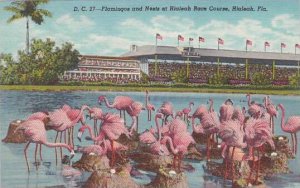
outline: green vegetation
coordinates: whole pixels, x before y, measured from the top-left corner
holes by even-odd
[[[228,79],[225,75],[221,74],[217,75],[219,74],[215,74],[210,78],[209,79],[209,84],[216,85],[221,85],[228,84]]]
[[[256,72],[258,73],[254,73],[252,76],[252,79],[251,84],[254,85],[270,85],[272,81],[270,77],[269,79],[268,75],[267,77],[266,74],[260,72]]]
[[[48,39],[44,41],[40,39],[36,40],[33,40],[31,46],[31,52],[28,54],[23,51],[18,51],[19,60],[15,63],[10,54],[0,54],[0,60],[3,65],[0,69],[0,84],[31,84],[35,85],[46,84],[57,84],[59,80],[59,75],[63,74],[64,71],[72,69],[76,67],[79,61],[78,58],[79,52],[73,49],[72,44],[68,43],[62,44],[62,47],[56,47],[55,42]]]
[[[176,83],[186,83],[188,80],[186,76],[186,69],[180,69],[174,72],[173,73],[171,76],[172,81]]]
[[[300,91],[299,88],[287,87],[288,86],[266,87],[256,87],[226,86],[214,86],[204,85],[198,86],[194,85],[180,84],[167,85],[159,84],[152,85],[150,86],[146,84],[137,84],[119,85],[106,82],[101,85],[92,84],[80,85],[74,82],[72,86],[68,85],[6,85],[0,85],[1,90],[6,90],[29,91],[131,91],[142,92],[146,90],[160,92],[185,92],[208,93],[248,93],[257,94],[280,95],[300,95]]]
[[[47,10],[39,8],[40,5],[48,3],[49,0],[29,0],[23,1],[19,0],[17,1],[13,1],[10,6],[8,6],[4,7],[4,10],[14,13],[13,14],[7,21],[9,23],[21,19],[26,18],[26,30],[27,28],[26,37],[26,52],[28,55],[29,51],[29,17],[35,23],[39,25],[41,25],[44,21],[44,16],[49,17],[53,15]]]
[[[298,87],[300,86],[300,75],[295,75],[290,77],[289,78],[289,83],[291,86]]]

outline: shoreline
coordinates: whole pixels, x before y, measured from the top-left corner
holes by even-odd
[[[0,91],[21,91],[44,92],[57,92],[80,91],[102,91],[131,92],[143,92],[147,89],[151,92],[177,92],[188,93],[186,92],[193,93],[209,93],[244,94],[250,93],[251,94],[258,94],[277,95],[300,96],[300,90],[294,89],[284,90],[286,89],[264,89],[258,88],[260,89],[240,88],[222,88],[188,87],[158,87],[152,86],[154,87],[148,86],[150,87],[134,86],[131,87],[127,86],[76,86],[54,85],[0,85]]]

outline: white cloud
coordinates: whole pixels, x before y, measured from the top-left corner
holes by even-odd
[[[296,35],[300,35],[300,27],[299,29],[300,24],[300,20],[298,17],[298,20],[295,16],[288,14],[282,14],[273,18],[271,23],[274,28],[283,29],[287,31],[285,32]]]
[[[71,16],[70,14],[65,14],[60,17],[55,21],[58,26],[63,26],[74,31],[78,30],[82,30],[95,25],[95,22],[94,22],[87,17],[83,15],[80,15],[76,20],[75,16]]]

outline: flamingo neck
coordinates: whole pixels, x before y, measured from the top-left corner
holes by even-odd
[[[285,114],[285,110],[283,106],[279,105],[280,110],[281,108],[282,113],[281,122],[281,126],[282,130],[285,130],[284,124]]]
[[[70,146],[64,143],[53,143],[47,142],[43,144],[49,147],[63,147],[67,149],[68,149],[69,152],[71,152],[71,150],[72,150]]]
[[[166,142],[169,143],[170,148],[173,154],[177,154],[178,152],[179,151],[175,151],[175,150],[172,139],[170,138],[172,137],[166,136],[163,138],[166,139]]]
[[[158,121],[158,117],[155,117],[155,123],[157,128],[158,136],[158,141],[162,140],[161,139],[161,133],[160,126]]]
[[[145,103],[146,101],[146,107],[148,105],[149,101],[149,97],[147,93],[146,94],[146,99]]]
[[[251,101],[251,96],[250,95],[251,94],[247,95],[248,102],[248,106],[251,106],[250,99]]]
[[[268,103],[267,98],[266,96],[264,99],[264,105],[266,109]]]
[[[86,125],[85,124],[84,128],[87,128],[92,139],[92,140],[96,141],[94,140],[96,139],[94,133],[91,128],[90,126]]]
[[[114,108],[112,104],[109,103],[107,98],[105,96],[104,99],[105,103],[108,108]]]
[[[213,112],[213,101],[210,101],[210,103],[209,112]]]
[[[193,116],[192,119],[192,126],[193,132],[197,132],[195,131],[196,129],[195,122],[195,118]]]
[[[81,120],[82,116],[84,110],[90,108],[88,107],[84,106],[86,107],[81,107],[80,113],[78,115],[72,122],[72,125],[75,125],[79,120],[80,118]]]

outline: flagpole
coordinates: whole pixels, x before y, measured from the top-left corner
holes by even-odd
[[[247,40],[246,42],[246,53],[247,51]]]
[[[282,44],[281,46],[281,54],[282,52]]]
[[[218,41],[218,51],[219,49],[219,39]]]
[[[179,36],[178,38],[178,48],[179,46]]]
[[[296,44],[295,46],[295,55],[296,53]]]
[[[156,47],[157,45],[157,34],[156,36]]]
[[[264,50],[266,53],[266,43],[264,46]]]

